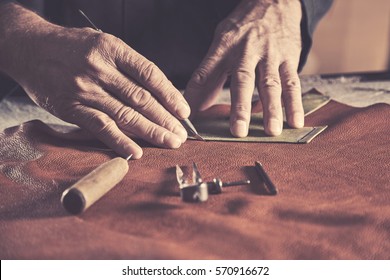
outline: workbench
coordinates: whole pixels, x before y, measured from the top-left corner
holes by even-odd
[[[309,144],[203,142],[189,140],[176,150],[162,149],[141,142],[144,152],[142,159],[129,161],[129,172],[119,184],[85,212],[79,215],[70,215],[61,207],[60,198],[63,191],[97,166],[116,156],[95,140],[83,138],[77,133],[60,133],[49,127],[46,123],[56,123],[55,128],[60,128],[63,124],[44,115],[23,97],[9,97],[0,104],[3,129],[7,127],[0,136],[0,259],[390,259],[390,108],[388,104],[390,75],[386,73],[370,74],[302,77],[303,89],[308,90],[313,87],[332,96],[333,100],[306,118],[306,126],[329,126]],[[205,181],[218,177],[226,181],[250,179],[251,185],[226,188],[220,195],[210,195],[205,203],[185,203],[180,198],[175,172],[175,165],[191,168],[192,162],[196,162]],[[256,173],[254,161],[260,161],[280,192],[275,196],[268,195]],[[366,95],[353,97],[354,91],[343,92],[343,83],[349,83]],[[340,103],[340,98],[361,102],[353,107]],[[371,91],[363,88],[366,83],[378,83],[378,89],[370,85]],[[11,113],[23,114],[29,112],[22,121]],[[45,122],[37,120],[24,122],[38,117]]]

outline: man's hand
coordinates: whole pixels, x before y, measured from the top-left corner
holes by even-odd
[[[279,135],[282,131],[283,124],[282,99],[286,110],[288,124],[292,127],[297,128],[304,126],[304,116],[301,98],[300,80],[297,72],[301,50],[301,39],[300,24],[302,16],[300,0],[242,0],[232,13],[218,25],[212,44],[206,56],[199,67],[194,73],[186,88],[185,95],[194,112],[205,109],[212,105],[223,86],[228,76],[232,76],[230,86],[232,105],[230,121],[232,134],[237,137],[247,137],[251,110],[251,100],[255,85],[257,86],[263,108],[265,132],[270,135]]]
[[[2,42],[3,49],[8,50],[13,39],[14,52],[10,52],[13,59],[0,57],[0,61],[5,66],[6,72],[22,85],[31,98],[38,104],[59,118],[78,125],[91,132],[104,143],[123,156],[133,154],[133,158],[140,158],[143,150],[129,137],[136,136],[161,147],[177,148],[187,139],[187,132],[176,118],[187,118],[190,113],[189,106],[181,94],[155,65],[132,49],[119,39],[113,36],[95,31],[89,28],[81,29],[64,28],[48,23],[32,13],[20,7],[15,7],[16,11],[23,14],[23,20],[27,28],[24,32],[23,27],[12,33],[7,31],[8,42]]]

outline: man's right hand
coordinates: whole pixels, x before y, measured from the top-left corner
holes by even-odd
[[[0,39],[0,68],[18,82],[36,103],[58,117],[68,122],[73,123],[89,131],[108,146],[121,155],[126,156],[132,154],[134,158],[141,158],[142,150],[130,137],[136,136],[160,147],[177,148],[187,139],[187,133],[177,118],[182,119],[189,117],[190,108],[181,94],[164,75],[158,67],[116,37],[87,28],[82,29],[66,28],[50,24],[31,12],[15,4],[6,4],[1,7],[1,13],[12,20],[5,24],[5,19],[0,20],[0,35],[4,35],[5,39]]]

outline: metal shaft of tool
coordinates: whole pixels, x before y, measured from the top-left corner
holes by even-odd
[[[243,185],[248,185],[250,184],[250,180],[242,180],[240,181],[228,182],[222,183],[222,187],[238,186]]]
[[[83,11],[79,9],[80,10],[78,10],[81,15],[87,20],[96,31],[102,32],[102,30],[97,27],[92,21]]]

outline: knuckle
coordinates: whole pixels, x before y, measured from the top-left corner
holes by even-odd
[[[94,39],[94,45],[97,49],[98,48],[102,46],[105,46],[107,44],[107,40],[109,35],[108,34],[99,32],[100,33],[95,34]]]
[[[223,20],[217,24],[215,31],[215,34],[218,35],[223,35],[228,34],[232,31],[238,30],[239,28],[239,27],[236,22],[229,18],[225,18],[227,19]]]
[[[163,95],[164,103],[169,104],[169,105],[174,107],[178,105],[176,104],[179,104],[179,101],[181,97],[182,96],[177,95],[173,92],[167,92]]]
[[[272,104],[268,104],[267,109],[268,112],[270,116],[274,116],[278,115],[278,113],[280,109],[280,107],[275,104],[271,103]]]
[[[191,79],[189,83],[189,87],[192,88],[198,88],[204,86],[207,82],[208,77],[207,76],[207,71],[204,67],[200,68],[193,74]]]
[[[147,107],[147,105],[151,102],[152,98],[150,93],[142,88],[136,87],[132,87],[134,88],[130,88],[126,94],[126,95],[131,103],[132,104],[136,107],[138,108],[142,108]]]
[[[119,127],[133,127],[137,125],[139,121],[140,115],[130,108],[126,107],[122,107],[122,108],[118,110],[115,114],[114,118]]]
[[[88,122],[89,128],[92,132],[96,134],[100,134],[105,132],[109,132],[114,124],[112,120],[107,115],[103,114],[95,114],[91,115],[89,120]]]
[[[112,44],[111,38],[112,36],[108,34],[102,33],[96,33],[98,34],[93,34],[93,36],[90,44],[89,44],[84,57],[84,60],[86,64],[94,69],[99,69],[99,64],[100,66],[102,62],[106,62],[110,60],[111,51],[110,47]]]
[[[234,37],[230,32],[224,32],[220,34],[219,35],[218,37],[219,49],[227,49],[232,45]]]
[[[158,128],[156,126],[152,126],[152,125],[148,127],[147,126],[145,134],[149,139],[153,139],[156,143],[156,144],[160,144],[160,145],[164,143],[164,139],[166,132],[160,133]]]
[[[141,82],[149,85],[155,88],[157,88],[161,87],[164,81],[164,77],[162,73],[160,72],[155,64],[149,61],[144,61],[146,62],[141,63],[139,74],[139,78]]]
[[[285,91],[291,92],[295,92],[300,91],[301,87],[299,78],[288,78],[288,79],[284,81],[283,86]]]
[[[251,104],[248,104],[240,102],[238,103],[233,105],[233,108],[237,115],[238,114],[240,116],[246,116],[250,114],[251,112]]]
[[[90,82],[86,80],[87,79],[81,76],[74,76],[72,77],[71,78],[71,83],[78,94],[78,96],[80,92],[85,93],[90,91]]]
[[[275,76],[267,76],[262,80],[261,84],[261,88],[266,89],[272,89],[276,88],[277,89],[281,88],[281,82],[279,77]]]
[[[236,73],[236,78],[238,82],[244,82],[242,83],[249,82],[253,82],[255,78],[255,74],[254,71],[250,71],[249,69],[243,68],[239,68],[241,69],[237,69],[235,75]]]
[[[166,128],[170,130],[174,128],[177,124],[177,120],[176,119],[172,117],[167,113],[168,114],[159,114],[156,120],[156,124],[157,123],[161,126]]]
[[[106,34],[102,33],[94,33],[92,36],[91,42],[89,46],[89,53],[90,55],[86,57],[89,58],[90,58],[92,54],[94,54],[96,51],[106,47],[107,45],[107,43]]]

